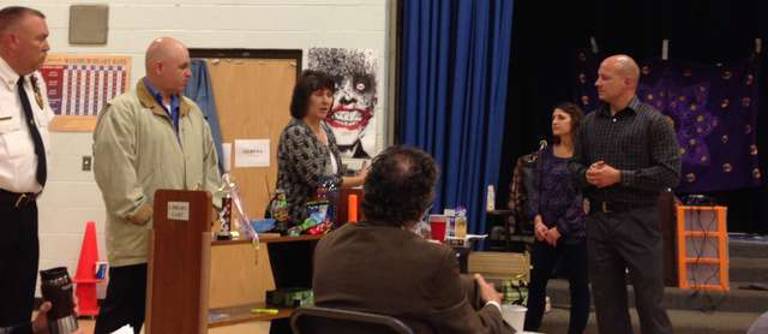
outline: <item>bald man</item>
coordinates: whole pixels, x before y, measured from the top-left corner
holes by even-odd
[[[108,258],[111,265],[106,298],[102,304],[95,328],[95,334],[110,333],[129,323],[138,334],[144,322],[147,272],[147,258],[152,219],[153,197],[156,189],[171,189],[188,190],[203,189],[215,194],[220,182],[215,151],[210,129],[197,105],[191,100],[181,95],[191,74],[188,49],[180,42],[168,36],[152,41],[146,52],[146,76],[137,83],[135,90],[117,97],[108,103],[100,113],[94,135],[94,174],[105,203],[107,214],[107,240]]]
[[[602,105],[584,118],[572,161],[570,166],[590,203],[590,211],[586,221],[590,277],[599,330],[603,334],[632,333],[628,307],[625,273],[627,269],[630,281],[634,288],[636,306],[639,316],[642,333],[664,334],[673,332],[663,303],[662,239],[659,229],[658,196],[662,190],[676,186],[680,176],[680,162],[675,132],[663,114],[638,100],[636,93],[640,71],[634,60],[627,55],[615,55],[605,59],[600,65],[596,85]]]

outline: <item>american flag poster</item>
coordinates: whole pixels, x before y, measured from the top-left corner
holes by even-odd
[[[99,55],[75,55],[49,54],[41,70],[47,86],[47,97],[50,105],[56,116],[51,126],[52,130],[65,131],[92,131],[95,126],[97,114],[106,103],[114,97],[128,90],[130,81],[131,56]]]

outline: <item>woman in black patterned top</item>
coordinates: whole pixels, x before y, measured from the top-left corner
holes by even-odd
[[[590,300],[587,272],[587,253],[585,233],[585,218],[581,194],[568,167],[568,162],[573,155],[574,139],[583,114],[577,105],[564,103],[555,108],[552,117],[553,146],[540,152],[535,171],[534,189],[530,194],[527,202],[531,220],[533,220],[536,240],[533,246],[531,280],[529,287],[528,308],[525,321],[525,331],[538,331],[544,311],[547,283],[558,260],[562,260],[562,267],[568,270],[571,298],[571,313],[568,333],[583,333],[588,319]]]
[[[306,217],[305,203],[315,195],[318,186],[332,184],[337,187],[354,187],[362,184],[368,169],[364,169],[356,176],[343,176],[343,168],[334,135],[324,120],[332,106],[335,84],[331,77],[321,71],[305,70],[294,88],[290,109],[292,119],[281,134],[278,150],[278,171],[277,188],[285,191],[292,222],[302,222]]]

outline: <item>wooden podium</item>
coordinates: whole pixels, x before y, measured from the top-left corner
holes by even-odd
[[[208,286],[210,263],[210,220],[212,207],[210,193],[203,191],[158,190],[155,194],[154,204],[153,231],[149,252],[146,319],[145,328],[147,334],[162,334],[166,333],[195,334],[207,333],[208,303]]]

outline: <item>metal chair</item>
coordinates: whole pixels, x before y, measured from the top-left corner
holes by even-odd
[[[355,333],[378,334],[413,334],[412,330],[400,320],[390,316],[368,313],[364,312],[313,306],[304,306],[295,310],[292,315],[290,322],[291,328],[294,334],[350,334]]]

